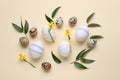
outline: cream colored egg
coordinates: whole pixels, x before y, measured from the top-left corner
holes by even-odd
[[[84,41],[88,38],[89,34],[89,32],[88,27],[84,26],[80,26],[82,27],[77,28],[76,33],[76,39],[79,41]]]
[[[62,27],[63,23],[63,18],[62,17],[58,17],[55,22],[57,27],[60,28]]]
[[[29,52],[31,57],[35,59],[39,58],[43,53],[44,52],[44,48],[43,44],[39,41],[35,41],[37,42],[33,42],[29,48]]]
[[[42,35],[44,39],[44,40],[48,41],[52,41],[52,40],[48,31],[49,30],[49,26],[46,26],[42,28]],[[56,35],[54,28],[53,30],[52,28],[50,32],[53,39],[55,39]]]
[[[60,55],[64,57],[68,57],[69,56],[71,52],[71,48],[70,43],[66,41],[62,41],[62,43],[61,41],[58,47],[58,51]]]

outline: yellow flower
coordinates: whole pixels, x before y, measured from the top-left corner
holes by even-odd
[[[71,35],[71,31],[68,29],[66,29],[65,34],[66,36],[70,36]]]
[[[26,60],[25,59],[25,54],[21,53],[19,55],[19,59],[22,61]]]
[[[71,39],[70,34],[71,36],[71,31],[68,29],[66,29],[65,34],[68,38],[70,40]]]
[[[50,27],[53,27],[55,24],[52,20],[49,24]]]

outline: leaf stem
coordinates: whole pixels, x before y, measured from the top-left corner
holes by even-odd
[[[72,64],[77,61],[79,60],[76,60],[70,63],[71,64]]]

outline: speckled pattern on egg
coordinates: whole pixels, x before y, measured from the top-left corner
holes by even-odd
[[[33,27],[34,28],[31,28],[29,32],[31,36],[31,37],[35,37],[37,34],[37,28]]]
[[[88,47],[93,48],[94,48],[97,42],[97,40],[95,39],[89,39],[87,43]]]
[[[44,47],[40,41],[35,41],[37,42],[33,42],[29,48],[29,52],[31,57],[35,59],[40,57],[43,53],[44,51]]]
[[[42,35],[44,39],[44,40],[48,41],[52,41],[50,35],[48,31],[49,27],[48,26],[44,26],[42,29]],[[56,38],[56,34],[54,29],[51,29],[50,33],[51,33],[52,38],[55,39]]]
[[[68,22],[69,22],[70,27],[71,26],[74,26],[77,22],[77,17],[71,17]]]
[[[63,19],[64,18],[60,17],[58,18],[57,18],[55,22],[57,27],[60,28],[62,27],[63,23]]]

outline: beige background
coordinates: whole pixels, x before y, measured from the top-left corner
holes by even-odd
[[[0,80],[120,80],[120,52],[119,48],[120,44],[120,0],[0,0],[0,54]],[[85,21],[86,19],[92,12],[95,12],[96,14],[92,21],[92,22],[96,22],[102,25],[102,27],[100,28],[90,28],[90,35],[95,34],[100,34],[104,36],[105,38],[101,40],[99,40],[97,45],[96,48],[86,57],[97,60],[94,63],[90,64],[86,64],[86,66],[90,68],[87,70],[78,70],[74,65],[70,64],[75,58],[75,57],[78,53],[78,52],[87,47],[86,42],[82,44],[75,41],[75,31],[78,26],[82,25],[86,25]],[[21,47],[18,41],[20,37],[25,35],[19,33],[14,30],[11,24],[13,22],[17,24],[20,24],[20,16],[21,16],[23,20],[27,19],[31,27],[37,27],[39,32],[37,36],[37,38],[33,39],[29,37],[30,41],[30,44],[35,41],[39,40],[42,41],[45,47],[45,51],[43,56],[38,60],[32,60],[29,55],[28,49],[27,48],[25,49]],[[57,33],[56,43],[54,44],[50,44],[44,41],[41,34],[41,30],[44,25],[47,25],[47,22],[44,16],[44,13],[47,13],[50,17],[52,10],[59,6],[62,6],[55,18],[61,16],[64,18],[64,24],[63,28],[59,30],[59,29],[55,28],[55,29]],[[68,59],[64,59],[61,57],[59,55],[57,51],[57,47],[60,41],[65,40],[64,31],[67,27],[71,29],[72,31],[72,48],[73,52],[69,58]],[[34,64],[38,68],[34,69],[28,64],[23,62],[19,61],[18,57],[18,53],[19,53],[22,52],[26,54],[26,58]],[[41,68],[41,63],[45,61],[49,61],[52,65],[52,68],[50,72],[44,72]],[[70,28],[68,24],[68,19],[73,16],[77,16],[78,17],[78,21],[77,25],[73,28]],[[55,54],[64,62],[61,64],[56,64],[53,60],[50,53],[51,50],[54,50]]]

